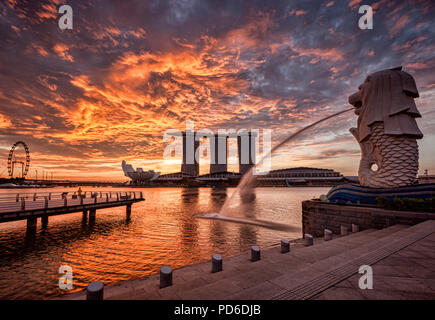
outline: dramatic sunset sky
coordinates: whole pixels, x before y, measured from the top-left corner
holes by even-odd
[[[14,141],[23,140],[29,145],[31,156],[30,178],[44,170],[53,172],[55,178],[110,180],[125,181],[120,164],[123,159],[136,166],[163,172],[179,172],[179,165],[162,160],[165,145],[162,138],[165,130],[173,128],[182,130],[188,120],[195,122],[195,128],[248,128],[271,129],[274,144],[301,127],[347,107],[347,97],[356,90],[368,73],[400,65],[416,79],[421,96],[415,101],[423,117],[417,121],[426,138],[420,140],[421,172],[426,169],[435,174],[435,2],[430,0],[397,1],[387,0],[370,1],[220,0],[149,0],[91,1],[65,0],[39,1],[1,0],[0,8],[0,176],[7,176],[7,155]],[[347,175],[356,175],[360,149],[348,131],[350,125],[356,125],[356,115],[348,113],[335,121],[331,121],[305,141],[311,148],[299,147],[296,161],[289,161],[288,166],[303,165],[333,168]],[[358,29],[358,7],[363,4],[372,5],[374,12],[374,30]],[[63,4],[69,4],[73,9],[73,30],[59,30],[57,9]]]

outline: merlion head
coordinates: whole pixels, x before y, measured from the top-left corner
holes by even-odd
[[[359,91],[349,96],[349,103],[355,107],[355,112],[358,116],[358,139],[360,143],[369,137],[371,133],[371,126],[376,122],[383,122],[384,126],[384,133],[388,135],[399,136],[407,136],[419,139],[423,137],[423,133],[419,130],[415,117],[422,117],[417,109],[414,101],[419,95],[414,78],[409,74],[403,71],[401,66],[396,68],[383,70],[368,75],[363,84],[359,85]]]

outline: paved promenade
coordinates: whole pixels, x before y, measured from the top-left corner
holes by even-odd
[[[223,271],[211,274],[211,262],[206,262],[174,270],[173,275],[173,286],[159,289],[159,275],[154,275],[141,279],[127,281],[105,287],[104,299],[191,299],[196,300],[219,299],[399,299],[435,299],[435,221],[431,220],[412,226],[396,225],[380,230],[367,230],[341,237],[337,237],[330,241],[314,239],[314,246],[305,247],[300,239],[292,243],[290,253],[281,254],[278,246],[261,251],[261,261],[251,262],[249,252],[230,257],[223,257]],[[361,290],[358,285],[361,275],[357,273],[360,265],[370,265],[373,269],[373,290]],[[62,297],[64,299],[85,299],[84,291]]]

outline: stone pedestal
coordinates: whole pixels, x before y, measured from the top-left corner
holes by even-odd
[[[213,254],[212,257],[212,273],[214,273],[219,272],[223,270],[223,265],[222,256],[218,254]]]

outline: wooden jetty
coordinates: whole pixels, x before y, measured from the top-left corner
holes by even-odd
[[[27,232],[32,233],[36,231],[37,222],[37,218],[41,218],[42,227],[47,226],[49,216],[59,215],[77,212],[83,212],[83,221],[87,221],[89,215],[89,222],[95,222],[96,210],[114,207],[126,206],[126,217],[130,220],[132,204],[138,202],[145,200],[141,191],[86,191],[79,195],[75,192],[60,192],[54,193],[50,192],[40,193],[28,193],[4,194],[0,195],[0,223],[19,220],[27,220]]]

